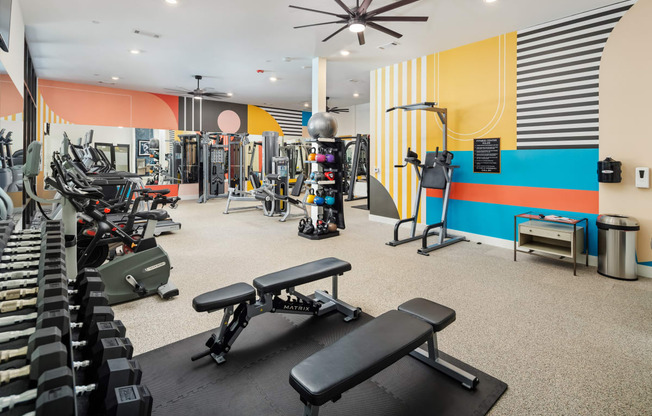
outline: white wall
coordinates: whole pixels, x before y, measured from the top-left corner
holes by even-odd
[[[369,103],[365,103],[349,107],[349,113],[344,113],[334,114],[335,117],[338,123],[338,136],[353,136],[357,134],[369,134],[370,130],[370,108]]]
[[[24,93],[24,22],[20,5],[19,0],[14,0],[12,4],[12,13],[10,26],[9,53],[0,50],[0,62],[12,80],[22,97]]]

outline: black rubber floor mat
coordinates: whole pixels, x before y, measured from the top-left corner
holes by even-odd
[[[154,398],[154,416],[189,414],[193,416],[212,415],[228,416],[257,415],[300,416],[304,410],[298,394],[289,384],[289,372],[293,366],[330,343],[373,318],[364,313],[356,322],[344,323],[340,314],[318,317],[274,314],[268,313],[252,319],[235,343],[227,356],[227,362],[218,366],[209,356],[195,362],[190,362],[190,356],[205,349],[204,344],[211,332],[197,335],[135,357],[143,368],[143,382],[150,390]],[[507,384],[450,357],[451,362],[478,376],[480,383],[475,391],[469,391],[447,377],[410,357],[405,357],[379,374],[345,393],[339,401],[323,405],[319,415],[327,416],[344,415],[404,416],[421,415],[485,415],[507,388]]]

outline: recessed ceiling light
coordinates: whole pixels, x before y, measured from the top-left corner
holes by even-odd
[[[177,0],[164,0],[169,4],[176,4],[178,3]]]
[[[310,104],[306,102],[305,104],[304,102],[304,107],[308,108],[309,106],[310,108]]]
[[[492,3],[496,2],[496,0],[484,0],[485,3]]]
[[[359,93],[355,93],[354,92],[353,97],[358,98],[359,97]]]
[[[135,54],[136,55],[141,53],[141,51],[137,49],[131,49],[130,52],[131,54]]]
[[[341,50],[340,53],[342,56],[346,56],[350,55],[350,51],[346,50]]]
[[[229,92],[228,91],[227,96],[232,97],[233,95],[233,93]]]
[[[270,78],[269,76],[269,81],[271,82],[275,82],[279,79],[273,76],[271,76]]]
[[[119,80],[119,77],[115,76],[112,76],[111,79],[116,81]]]

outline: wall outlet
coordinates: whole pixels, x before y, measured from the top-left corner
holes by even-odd
[[[646,167],[635,167],[636,174],[635,183],[637,188],[650,188],[650,168]]]

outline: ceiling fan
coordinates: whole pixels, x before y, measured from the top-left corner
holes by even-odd
[[[204,78],[200,75],[195,75],[193,76],[197,81],[197,88],[193,90],[179,89],[169,89],[167,88],[164,90],[174,93],[200,100],[202,99],[215,100],[219,100],[223,99],[230,98],[229,94],[221,92],[207,92],[213,88],[209,87],[201,89],[199,85],[201,80]]]
[[[326,112],[334,113],[335,114],[344,113],[348,113],[350,109],[346,108],[334,107],[329,107],[328,105],[328,101],[330,97],[326,97]]]
[[[400,39],[403,35],[378,24],[377,22],[424,22],[428,20],[428,16],[378,16],[381,14],[415,2],[420,0],[400,0],[373,10],[367,11],[373,0],[356,0],[356,6],[352,8],[347,7],[341,0],[333,0],[347,13],[343,14],[338,14],[325,11],[291,5],[288,7],[334,16],[340,20],[299,26],[295,26],[294,29],[321,25],[336,24],[343,24],[342,27],[321,41],[324,43],[348,27],[351,32],[357,33],[359,44],[364,46],[365,42],[364,30],[368,27]]]

